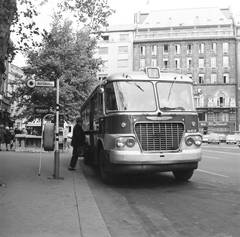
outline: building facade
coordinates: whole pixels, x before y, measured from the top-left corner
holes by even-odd
[[[240,115],[239,111],[240,99],[239,93],[240,77],[240,20],[235,20],[232,16],[230,9],[221,9],[214,7],[209,8],[202,8],[156,11],[146,13],[135,13],[135,20],[136,25],[124,32],[124,25],[119,32],[118,27],[111,27],[112,30],[104,33],[108,35],[109,39],[123,32],[131,35],[131,40],[128,41],[128,48],[134,48],[128,51],[129,64],[132,58],[132,68],[128,63],[128,67],[118,68],[119,52],[118,45],[109,41],[104,44],[106,54],[104,58],[108,58],[108,70],[103,71],[105,76],[120,70],[125,71],[129,69],[135,71],[142,70],[147,66],[157,66],[164,71],[182,73],[189,76],[194,82],[194,91],[195,103],[199,116],[199,123],[200,131],[204,134],[213,132],[229,134],[240,130]],[[102,47],[103,43],[98,46]],[[111,49],[115,46],[115,50]]]
[[[19,67],[13,64],[9,64],[8,74],[8,78],[7,93],[8,98],[11,98],[11,94],[15,91],[17,85],[15,83],[11,83],[11,82],[15,82],[24,77],[24,75],[23,70]],[[11,101],[9,112],[10,113],[9,120],[10,126],[15,128],[22,129],[22,125],[23,123],[21,119],[19,119],[13,120],[13,118],[17,116],[21,111],[17,111],[17,101]]]
[[[5,70],[2,74],[0,71],[0,125],[2,125],[5,127],[11,125],[9,124],[10,120],[10,100],[7,93],[8,79],[8,70],[9,70],[7,61],[5,61],[5,65],[4,66]]]
[[[229,9],[207,8],[200,8],[196,9],[188,9],[151,12],[144,17],[139,18],[143,20],[138,25],[134,41],[134,70],[141,70],[147,66],[157,66],[165,71],[181,73],[188,75],[196,83],[194,91],[195,103],[199,116],[199,121],[200,131],[204,134],[213,132],[222,133],[232,133],[237,130],[239,130],[238,93],[239,76],[236,69],[237,63],[237,54],[236,27],[230,13]]]
[[[130,24],[128,25],[123,25],[109,26],[102,34],[101,38],[98,43],[98,47],[95,57],[99,57],[103,60],[104,64],[99,74],[98,75],[99,79],[103,78],[111,74],[126,71],[132,71],[133,67],[133,43],[136,24]]]

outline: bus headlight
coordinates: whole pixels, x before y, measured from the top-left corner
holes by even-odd
[[[202,137],[200,135],[196,135],[194,136],[189,136],[185,138],[185,142],[187,146],[191,146],[193,144],[197,145],[195,146],[200,146],[202,143]]]
[[[120,137],[116,139],[116,147],[121,148],[123,148],[126,144],[126,146],[131,148],[132,147],[135,145],[135,139],[132,137]]]

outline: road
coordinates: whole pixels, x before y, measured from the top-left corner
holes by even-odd
[[[240,231],[239,225],[240,221],[240,150],[236,145],[230,145],[222,144],[218,145],[208,144],[203,144],[202,148],[203,152],[203,158],[190,181],[186,182],[176,181],[171,173],[159,173],[150,175],[122,177],[118,184],[112,185],[107,185],[102,183],[98,169],[93,167],[85,166],[82,161],[80,163],[101,213],[112,237],[148,237],[146,236],[157,237],[240,237]]]

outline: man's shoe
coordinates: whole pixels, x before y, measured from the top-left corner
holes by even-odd
[[[68,170],[72,171],[76,171],[76,168],[70,167],[69,165]]]

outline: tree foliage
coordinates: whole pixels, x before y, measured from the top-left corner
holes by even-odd
[[[96,40],[91,40],[89,36],[89,32],[79,30],[75,32],[72,28],[72,22],[69,20],[62,21],[58,15],[54,15],[51,31],[44,36],[42,49],[29,51],[27,63],[28,65],[24,70],[26,77],[19,80],[17,89],[13,94],[13,98],[18,98],[19,103],[18,106],[20,108],[24,107],[26,109],[22,116],[31,115],[32,119],[34,116],[34,107],[45,106],[50,107],[54,112],[56,105],[56,89],[36,87],[33,90],[25,86],[26,80],[30,78],[43,81],[55,81],[60,78],[60,112],[66,114],[66,119],[71,120],[79,113],[79,109],[82,103],[89,94],[93,87],[97,82],[96,76],[99,66],[102,62],[98,59],[94,59],[93,55],[96,44]]]
[[[27,79],[32,78],[43,81],[55,81],[60,78],[60,111],[66,115],[67,119],[72,120],[78,113],[79,108],[96,83],[96,74],[102,62],[93,57],[96,44],[96,40],[90,40],[89,36],[90,32],[99,32],[100,27],[108,25],[107,18],[115,12],[107,5],[108,0],[59,0],[54,14],[50,32],[43,30],[41,33],[38,26],[34,21],[34,16],[38,16],[37,6],[44,4],[49,0],[39,0],[38,4],[30,0],[16,0],[20,3],[18,4],[28,6],[22,11],[18,9],[14,24],[16,25],[15,32],[20,37],[15,49],[20,50],[25,52],[27,57],[27,67],[23,70],[27,77],[14,82],[17,86],[16,91],[12,94],[12,99],[19,102],[18,107],[26,109],[22,114],[23,117],[34,117],[34,107],[46,105],[54,110],[56,106],[56,94],[53,88],[44,88],[36,87],[32,89],[27,88],[25,84]],[[71,12],[71,15],[75,17],[75,21],[82,27],[82,30],[73,30],[71,20],[63,20],[64,12]],[[40,44],[34,41],[34,35],[40,35],[43,39]],[[26,23],[21,21],[21,15],[33,20]]]

